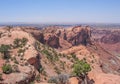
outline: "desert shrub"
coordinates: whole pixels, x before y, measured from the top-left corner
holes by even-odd
[[[61,53],[57,54],[61,57],[63,55]]]
[[[16,64],[18,64],[20,63],[16,60],[14,60],[15,65]]]
[[[3,73],[8,74],[12,73],[12,68],[10,64],[4,64],[2,67]]]
[[[35,78],[35,79],[38,83],[40,80],[40,75],[37,75]]]
[[[22,46],[25,46],[28,41],[28,39],[24,37],[21,39]]]
[[[11,57],[11,61],[13,61],[17,59],[15,57]]]
[[[12,67],[12,71],[15,72],[20,72],[20,71],[17,65],[13,65]]]
[[[22,40],[18,38],[16,38],[13,43],[14,43],[14,47],[16,48],[20,47],[21,43],[20,41]]]
[[[27,66],[30,64],[27,62],[26,61],[24,65]],[[25,59],[24,60],[25,62]]]
[[[55,71],[57,74],[61,74],[60,68],[59,70],[58,67],[54,67]]]
[[[64,71],[65,67],[65,63],[61,61],[60,64],[61,67]]]
[[[58,61],[59,59],[57,55],[53,55],[52,53],[45,49],[42,50],[42,51],[47,57],[51,62]]]
[[[19,63],[15,57],[12,58],[15,64],[19,64]]]
[[[58,79],[55,77],[51,77],[48,81],[48,83],[53,83],[58,84]]]
[[[71,55],[74,60],[77,61],[78,59],[74,53],[71,54]]]
[[[85,84],[89,84],[88,83],[87,73],[92,70],[91,69],[90,65],[85,61],[87,60],[80,60],[76,62],[73,66],[73,72],[75,76],[77,76],[83,80]]]
[[[23,57],[21,57],[20,60],[23,60]]]
[[[41,73],[45,76],[47,76],[47,74],[45,70]]]
[[[25,49],[20,49],[19,48],[18,53],[24,53],[25,51]]]
[[[28,39],[23,37],[22,39],[16,38],[13,43],[14,43],[14,47],[16,48],[25,46],[28,41]]]
[[[3,80],[2,75],[2,73],[0,73],[0,81]]]
[[[30,82],[30,84],[36,84],[34,82]]]
[[[41,73],[44,71],[44,67],[43,69],[42,65],[39,65],[38,72]]]
[[[80,60],[76,62],[73,66],[73,73],[77,76],[83,76],[87,74],[87,72],[91,71],[91,68],[89,64],[84,60]]]
[[[69,76],[70,75],[61,74],[60,75],[52,77],[48,80],[48,84],[49,83],[62,84],[66,84],[68,82]]]
[[[40,43],[37,41],[34,43],[34,46],[37,51],[41,51]]]
[[[58,83],[61,84],[66,84],[68,82],[69,76],[64,74],[60,74],[59,76],[58,74]]]
[[[66,57],[66,55],[64,54],[61,56]]]
[[[2,44],[0,47],[0,51],[3,55],[4,60],[5,59],[10,58],[9,52],[9,48],[10,49],[12,48],[8,45],[6,45]]]

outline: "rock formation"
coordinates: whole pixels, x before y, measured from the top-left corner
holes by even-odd
[[[74,54],[78,60],[85,59],[90,65],[92,69],[93,70],[88,73],[88,76],[89,80],[92,80],[91,84],[118,84],[120,83],[119,78],[120,80],[120,59],[114,54],[110,51],[119,51],[120,36],[118,32],[114,31],[110,31],[94,30],[91,31],[89,26],[77,26],[68,28],[64,28],[57,26],[52,26],[42,29],[38,29],[31,27],[23,27],[5,28],[1,28],[0,31],[0,48],[2,44],[11,46],[10,47],[9,54],[10,58],[8,59],[4,59],[3,56],[4,56],[2,52],[0,54],[0,74],[2,74],[2,78],[0,81],[0,83],[5,84],[3,83],[11,84],[9,83],[16,84],[28,84],[33,83],[33,80],[35,83],[44,82],[42,83],[47,82],[52,76],[56,77],[60,74],[67,74],[65,75],[67,76],[61,75],[60,78],[62,77],[66,79],[65,81],[68,80],[70,84],[77,84],[82,82],[82,80],[76,77],[72,77],[68,79],[66,78],[70,77],[70,75],[72,72],[72,68],[73,64],[77,61],[73,55]],[[6,64],[12,65],[11,66],[13,71],[12,72],[8,74],[4,73],[2,67]],[[97,39],[97,41],[93,40],[93,35],[96,35],[94,39]],[[117,45],[115,49],[113,48],[116,44]],[[53,82],[56,82],[56,78],[55,81]]]

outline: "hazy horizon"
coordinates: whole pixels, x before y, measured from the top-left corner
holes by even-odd
[[[38,23],[46,24],[44,23],[53,24],[70,24],[70,23],[74,24],[83,23],[120,23],[120,9],[119,11],[120,5],[119,6],[120,1],[118,0],[18,0],[1,0],[0,3],[0,23],[21,23],[40,24]]]

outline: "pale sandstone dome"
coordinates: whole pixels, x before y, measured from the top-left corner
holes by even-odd
[[[23,37],[28,39],[27,45],[24,47],[28,47],[29,44],[31,46],[27,49],[29,50],[26,50],[24,54],[25,54],[23,58],[24,59],[28,60],[29,59],[32,57],[36,57],[37,53],[38,54],[33,45],[35,42],[35,40],[32,36],[32,35],[26,32],[25,32],[18,27],[18,28],[11,29],[10,31],[6,31],[8,30],[4,28],[2,29],[1,27],[0,32],[2,32],[2,38],[0,38],[0,44],[13,44],[14,39],[19,38],[19,39],[23,38]],[[22,66],[18,65],[20,72],[21,73],[13,73],[6,75],[4,73],[3,78],[5,83],[10,83],[15,84],[17,81],[18,83],[28,80],[30,80],[33,76],[35,72],[35,71],[34,67],[30,65],[28,66]],[[1,66],[5,63],[4,60],[1,59],[0,63],[0,67],[3,67]],[[13,53],[11,54],[16,57],[17,60],[16,52],[15,54],[15,52],[17,51],[12,50]],[[1,68],[0,71],[1,73]]]
[[[2,36],[4,37],[0,38],[0,44],[13,44],[14,39],[19,38],[20,38],[20,39],[24,37],[28,39],[27,47],[29,45],[31,45],[29,49],[28,47],[28,49],[25,53],[25,54],[24,58],[27,59],[32,58],[30,57],[36,56],[37,53],[33,45],[34,45],[35,41],[35,40],[32,36],[32,35],[28,33],[23,31],[24,30],[20,30],[22,29],[18,27],[18,28],[11,29],[11,31],[9,32],[4,29],[0,29],[0,32],[5,32],[2,34],[7,36]],[[8,37],[8,35],[11,35],[11,37]]]

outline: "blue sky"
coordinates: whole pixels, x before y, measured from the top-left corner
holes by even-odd
[[[0,23],[9,22],[17,22],[34,23],[120,23],[120,0],[0,0]]]

